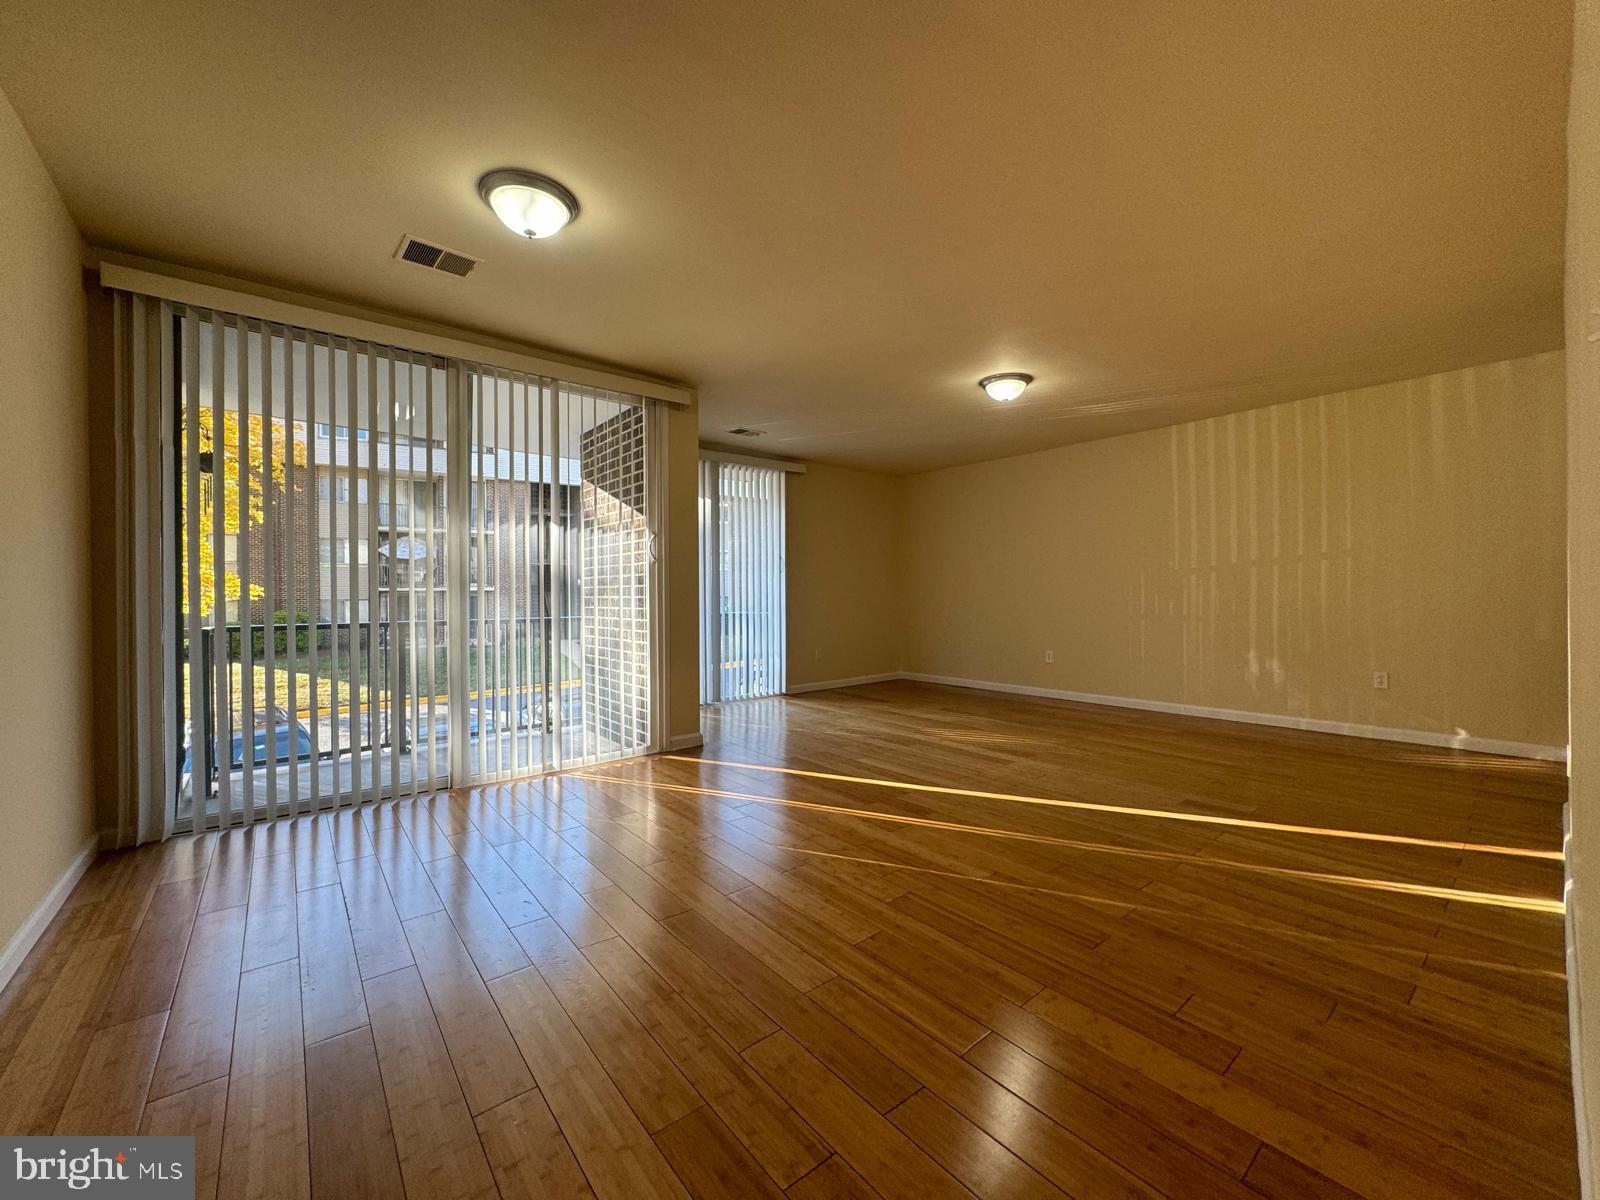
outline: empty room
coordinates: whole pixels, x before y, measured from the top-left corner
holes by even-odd
[[[1600,1200],[1600,0],[1237,0],[762,4],[717,0],[414,3],[8,0],[0,8],[0,580],[0,1196],[675,1200]]]

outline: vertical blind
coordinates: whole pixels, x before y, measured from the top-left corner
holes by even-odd
[[[703,704],[778,694],[785,688],[786,606],[784,564],[785,518],[785,475],[781,470],[703,458],[700,464],[701,696]]]
[[[472,367],[467,374],[471,434],[467,638],[469,647],[467,777],[484,780],[643,752],[650,743],[650,565],[652,561],[647,410],[635,397],[502,370]]]
[[[445,576],[446,363],[432,357],[213,312],[188,310],[178,316],[179,412],[180,699],[186,734],[179,784],[177,820],[225,825],[437,787],[449,772],[438,703],[447,663],[446,617],[439,602]]]
[[[161,391],[170,387],[174,493],[170,671],[177,826],[223,826],[644,752],[651,744],[653,540],[649,408],[638,397],[193,307],[161,305],[157,322],[170,322],[170,342],[128,326],[128,345],[153,346],[171,380],[142,360],[124,373],[150,377],[129,394],[159,413]]]
[[[563,761],[594,761],[642,752],[648,744],[650,699],[649,580],[655,545],[650,532],[646,410],[613,394],[563,385],[562,404],[577,435],[582,476],[576,495],[579,502],[577,541],[580,569],[567,574],[580,583],[579,614],[580,675],[583,680],[581,724],[564,739]]]

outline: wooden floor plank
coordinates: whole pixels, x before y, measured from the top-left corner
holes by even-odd
[[[892,1123],[977,1196],[1004,1197],[1010,1200],[1062,1200],[1067,1195],[1000,1143],[978,1128],[932,1093],[923,1089],[886,1114]]]
[[[453,853],[428,861],[425,865],[445,908],[484,979],[492,979],[529,965],[528,959],[505,921],[461,859]]]
[[[701,1106],[655,1134],[656,1143],[690,1194],[698,1200],[779,1200],[782,1194],[773,1181],[709,1107]]]
[[[170,1010],[196,914],[203,880],[194,876],[161,883],[141,924],[115,988],[100,1017],[102,1025],[115,1025]]]
[[[50,1134],[73,1087],[93,1039],[100,1011],[117,979],[131,938],[123,931],[79,940],[0,1073],[0,1129],[19,1136]]]
[[[495,1184],[418,971],[412,966],[365,981],[366,1000],[403,1180],[408,1195],[452,1200],[459,1197],[486,1198],[497,1196]]]
[[[405,923],[409,943],[470,1112],[478,1115],[534,1087],[533,1079],[472,960],[446,913],[442,911],[417,917]]]
[[[880,1194],[840,1157],[835,1154],[787,1189],[786,1195],[792,1200],[875,1200]]]
[[[1328,1179],[1268,1144],[1264,1144],[1244,1177],[1251,1188],[1270,1200],[1357,1200],[1357,1194]]]
[[[958,1054],[976,1043],[987,1031],[987,1027],[937,997],[857,945],[845,942],[810,921],[809,916],[793,910],[757,886],[735,893],[731,899],[782,928],[855,985],[899,1011]]]
[[[299,999],[299,969],[296,960],[286,960],[243,973],[240,978],[218,1190],[221,1196],[269,1200],[311,1196],[304,1048]]]
[[[619,888],[605,887],[586,894],[586,899],[604,915],[628,945],[673,987],[736,1049],[742,1049],[776,1029],[776,1024],[732,984],[674,936]]]
[[[830,1149],[714,1029],[619,936],[584,948],[583,952],[711,1107],[780,1186],[787,1186],[805,1175],[829,1155]]]
[[[324,814],[322,818],[333,835],[335,846],[335,858],[341,864],[347,861],[372,855],[373,848],[366,832],[364,823],[358,810],[348,807]]]
[[[859,1037],[853,1031],[789,984],[698,914],[690,912],[668,918],[664,925],[759,1005],[768,1016],[827,1064],[829,1069],[883,1113],[916,1091],[915,1081]]]
[[[639,1020],[627,1009],[594,967],[551,919],[520,926],[515,932],[533,963],[648,1132],[655,1133],[702,1106],[704,1102]]]
[[[592,1200],[593,1194],[567,1142],[539,1091],[532,1089],[479,1116],[477,1128],[503,1200],[544,1200],[558,1196],[567,1200]]]
[[[150,1090],[152,1099],[172,1094],[227,1074],[231,1057],[246,914],[243,907],[237,906],[201,914],[195,921]]]
[[[286,851],[254,860],[250,882],[245,940],[242,956],[242,969],[246,971],[299,956],[296,910],[297,881],[292,852]]]
[[[963,1058],[953,1053],[885,1006],[840,978],[813,992],[817,999],[973,1124],[1069,1194],[1148,1200],[1159,1194],[1126,1167],[1090,1143],[1093,1130],[1077,1117],[1066,1125],[1054,1122]]]
[[[684,1198],[688,1195],[537,969],[531,967],[490,981],[490,990],[525,1058],[531,1064],[541,1092],[560,1125],[599,1200],[645,1200],[652,1197]]]
[[[887,1200],[938,1200],[971,1197],[969,1192],[784,1031],[777,1032],[744,1053],[770,1083]]]
[[[253,850],[248,831],[235,828],[217,834],[215,848],[212,853],[198,910],[201,915],[245,904],[248,899]]]
[[[93,908],[93,904],[72,904],[69,900],[49,923],[12,978],[0,992],[0,1073],[8,1067],[44,1001],[57,982],[64,966],[79,949]]]
[[[377,825],[369,835],[397,913],[402,921],[428,913],[443,910],[443,903],[403,827],[397,820]]]
[[[497,851],[495,844],[475,829],[466,833],[451,836],[451,846],[505,923],[513,927],[544,918],[548,913]]]
[[[119,1025],[103,1027],[95,1034],[54,1131],[58,1135],[99,1135],[138,1132],[167,1018],[165,1011]]]
[[[581,947],[615,936],[616,932],[610,925],[558,871],[527,842],[520,841],[498,845],[496,850],[573,943]]]
[[[374,855],[339,860],[339,868],[349,924],[361,977],[366,980],[413,964],[412,956],[380,866]]]
[[[309,1127],[311,1191],[313,1195],[363,1197],[399,1196],[402,1189],[398,1158],[371,1031],[366,1026],[308,1045],[305,1054],[307,1105]]]
[[[307,1045],[366,1026],[368,1020],[357,957],[342,888],[337,882],[299,892],[296,907],[300,956],[302,1018]]]
[[[319,815],[306,815],[290,819],[290,843],[295,865],[296,885],[299,890],[308,890],[338,883],[339,877],[334,834]]]
[[[153,1101],[145,1107],[140,1133],[144,1135],[191,1136],[196,1140],[195,1200],[216,1200],[227,1103],[228,1081],[225,1076]]]
[[[989,1076],[1074,1133],[1166,1195],[1193,1194],[1244,1199],[1248,1194],[1231,1172],[1207,1160],[1173,1138],[1135,1118],[1093,1091],[1063,1076],[996,1034],[990,1034],[966,1056]]]
[[[1084,1102],[1092,1111],[1101,1111],[1106,1102],[1212,1162],[1231,1175],[1239,1176],[1256,1154],[1260,1141],[1215,1113],[1162,1086],[1116,1058],[1027,1011],[1019,1009],[1007,1014],[1000,1028],[967,1053],[967,1060],[997,1072],[1012,1047],[1043,1063],[1087,1093]]]

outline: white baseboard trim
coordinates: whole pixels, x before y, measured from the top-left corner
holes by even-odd
[[[899,671],[879,674],[799,684],[793,684],[786,687],[785,694],[793,695],[862,685],[897,680],[905,677]]]
[[[60,910],[73,888],[82,877],[100,848],[100,834],[96,832],[88,837],[71,863],[18,929],[0,954],[0,988],[4,988],[11,980],[50,922]]]
[[[699,732],[680,735],[667,739],[666,750],[671,753],[703,746],[703,735]]]
[[[1292,716],[1078,692],[1030,686],[903,672],[899,678],[927,683],[1214,719],[1464,750],[1515,757],[1560,761],[1566,761],[1567,747],[1367,725]]]

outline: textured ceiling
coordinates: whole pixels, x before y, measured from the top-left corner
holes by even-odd
[[[490,332],[696,384],[707,441],[740,424],[768,431],[751,449],[900,471],[999,456],[1559,346],[1568,0],[1188,0],[1182,3],[920,3],[580,2],[182,4],[9,0],[0,8],[0,79],[90,242]],[[497,225],[474,191],[480,173],[507,164],[552,173],[579,194],[584,215],[556,241],[522,244]],[[397,263],[390,256],[408,232],[485,259],[467,281]],[[1030,370],[1039,382],[1011,407],[989,403],[974,381],[1000,370]]]

